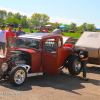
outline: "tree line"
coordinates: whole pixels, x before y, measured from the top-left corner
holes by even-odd
[[[50,17],[48,15],[44,14],[34,13],[29,19],[26,15],[22,15],[19,13],[15,13],[15,14],[11,12],[8,12],[4,10],[0,10],[0,25],[4,25],[11,24],[11,23],[15,24],[16,29],[18,26],[18,24],[21,24],[23,28],[28,28],[33,29],[35,27],[39,27],[41,25],[46,26],[44,25],[50,24],[56,28],[58,26],[62,25],[62,23],[58,23],[58,22],[53,23],[49,21]],[[77,24],[72,22],[70,25],[66,24],[63,25],[65,25],[70,28],[68,29],[71,30],[72,29],[78,32],[81,32],[82,28],[83,29],[90,31],[94,31],[95,27],[96,29],[95,24],[93,24],[83,23],[82,25],[78,26],[77,25]]]

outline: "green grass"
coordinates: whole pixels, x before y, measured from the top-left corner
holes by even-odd
[[[62,32],[66,35],[64,36],[67,36],[75,38],[78,38],[82,35],[79,33],[72,33]]]
[[[67,36],[75,38],[79,38],[81,35],[80,33],[72,33],[62,32],[66,35],[64,36]],[[30,29],[24,29],[22,28],[23,31],[25,31],[25,33],[30,33]],[[33,34],[34,33],[38,31],[40,30],[33,30]],[[7,30],[8,28],[9,27],[4,28]],[[19,29],[17,28],[13,28],[17,30]],[[52,33],[52,31],[49,32]]]

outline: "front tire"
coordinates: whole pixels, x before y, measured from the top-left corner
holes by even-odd
[[[27,73],[24,67],[23,67],[17,66],[19,67],[15,67],[11,70],[9,78],[10,81],[13,86],[19,86],[23,85],[27,77]]]
[[[74,75],[78,75],[81,71],[82,69],[81,65],[81,61],[78,60],[80,59],[76,56],[75,55],[71,56],[71,57],[68,62],[68,69],[70,73],[70,74]]]

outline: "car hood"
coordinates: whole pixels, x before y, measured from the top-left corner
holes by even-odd
[[[14,50],[16,50],[25,51],[30,53],[31,54],[38,52],[36,51],[38,50],[30,49],[22,48],[18,48]]]

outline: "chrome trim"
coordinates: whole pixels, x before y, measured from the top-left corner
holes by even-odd
[[[21,84],[25,79],[25,71],[24,71],[21,69],[17,71],[14,76],[14,79],[17,84]]]
[[[36,73],[28,73],[27,76],[28,77],[36,76],[41,75],[43,75],[43,72],[40,72]]]
[[[30,65],[22,64],[18,64],[15,66],[20,66],[25,68],[27,73],[28,73],[28,72],[31,67]]]
[[[3,72],[7,71],[8,67],[7,63],[2,63],[1,67]]]
[[[78,60],[75,60],[75,70],[78,71],[81,69],[81,62],[78,62]]]

